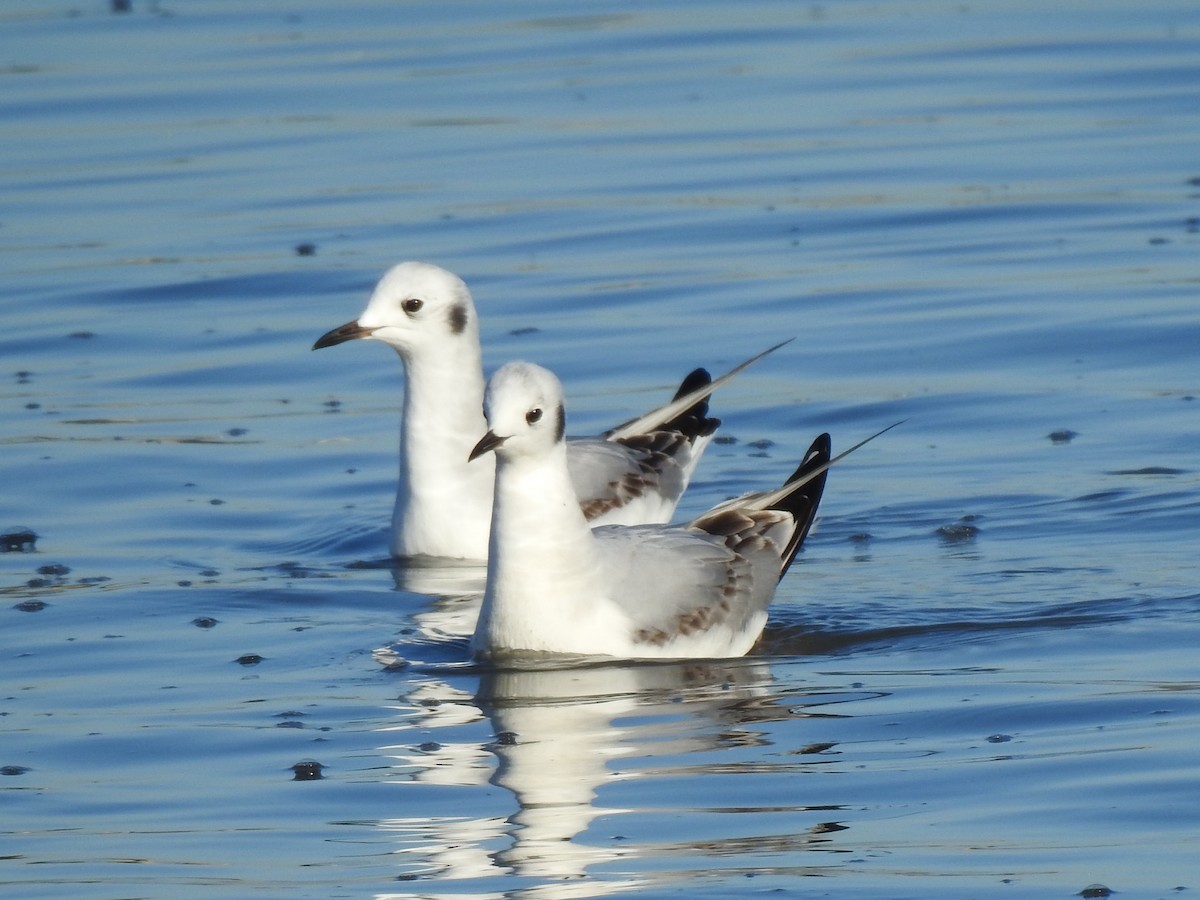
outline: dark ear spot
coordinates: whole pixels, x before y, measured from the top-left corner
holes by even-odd
[[[557,410],[556,441],[562,441],[565,433],[565,411],[564,406],[560,404]]]
[[[468,320],[468,312],[465,306],[461,304],[456,304],[450,307],[448,318],[451,331],[455,334],[461,334],[466,327]]]

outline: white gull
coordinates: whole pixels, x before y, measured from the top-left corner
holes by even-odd
[[[782,488],[729,500],[683,526],[614,526],[591,529],[574,498],[564,438],[564,405],[561,384],[550,371],[530,363],[516,362],[500,367],[488,384],[485,403],[489,429],[471,452],[472,460],[485,455],[497,458],[486,590],[472,642],[472,653],[484,659],[547,653],[630,658],[719,658],[745,655],[760,637],[777,584],[797,554],[815,518],[830,462],[830,435],[820,434]]]
[[[491,458],[468,465],[467,455],[486,426],[482,409],[485,388],[477,313],[467,285],[455,275],[430,263],[404,262],[390,269],[379,282],[359,318],[324,333],[312,346],[315,350],[366,337],[390,345],[402,359],[406,382],[400,429],[400,474],[393,513],[390,548],[396,557],[435,557],[469,560],[486,560],[495,468]],[[713,381],[703,368],[688,374],[672,402],[596,437],[569,440],[568,463],[575,495],[591,525],[661,523],[669,520],[720,420],[708,416],[707,397],[711,392],[780,343]]]

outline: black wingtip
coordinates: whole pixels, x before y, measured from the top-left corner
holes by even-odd
[[[664,424],[662,429],[678,431],[693,439],[699,437],[710,435],[720,426],[720,419],[708,415],[709,408],[708,397],[700,400]],[[710,373],[703,367],[691,371],[681,383],[673,398],[677,400],[711,383],[712,379]]]
[[[813,441],[799,466],[784,484],[798,483],[797,490],[778,501],[771,507],[792,513],[797,525],[782,556],[780,579],[786,573],[812,527],[824,491],[831,454],[831,439],[829,433],[823,433]],[[810,478],[806,476],[823,466],[827,468]]]

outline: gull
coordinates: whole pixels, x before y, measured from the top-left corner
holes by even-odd
[[[493,493],[494,463],[491,459],[468,465],[467,456],[486,426],[482,410],[485,386],[476,309],[466,284],[454,274],[428,263],[404,262],[385,272],[359,318],[324,333],[313,345],[314,350],[358,339],[373,339],[393,347],[403,363],[406,382],[400,429],[399,480],[392,520],[390,551],[396,558],[433,557],[477,561],[486,560]],[[703,368],[688,374],[671,402],[595,437],[569,440],[568,462],[574,491],[585,516],[594,525],[668,522],[720,420],[708,416],[707,396],[737,373],[789,341],[785,341],[748,360],[714,381]]]
[[[562,386],[550,371],[528,362],[511,362],[497,370],[488,384],[485,401],[488,430],[470,453],[471,460],[490,454],[497,458],[486,588],[470,648],[477,658],[493,660],[549,653],[626,658],[725,658],[746,655],[760,637],[776,587],[797,554],[814,521],[831,461],[829,434],[817,436],[794,473],[776,490],[748,494],[723,503],[682,526],[643,525],[590,528],[574,498],[564,435],[565,417]]]

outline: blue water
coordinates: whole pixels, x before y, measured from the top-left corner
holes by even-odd
[[[8,3],[0,8],[0,446],[0,528],[36,532],[34,548],[0,554],[0,889],[13,897],[721,897],[766,894],[861,898],[1068,897],[1104,885],[1122,898],[1186,896],[1200,887],[1199,463],[1200,8],[1189,2],[775,2],[612,5],[248,2]],[[899,419],[907,420],[831,472],[819,528],[782,585],[761,648],[745,661],[512,673],[481,672],[466,660],[479,573],[393,570],[386,559],[402,372],[386,347],[360,344],[309,353],[314,338],[357,314],[381,271],[403,258],[435,261],[468,279],[481,311],[488,367],[522,356],[556,369],[567,387],[571,430],[588,434],[658,403],[693,365],[724,369],[784,337],[798,338],[715,397],[727,442],[710,448],[680,514],[783,478],[813,435],[827,429],[842,448]],[[312,762],[323,778],[297,781],[294,765]]]

